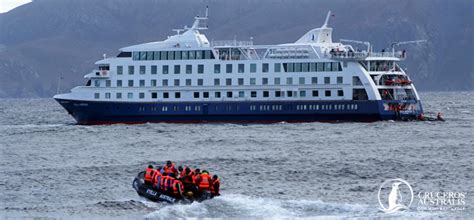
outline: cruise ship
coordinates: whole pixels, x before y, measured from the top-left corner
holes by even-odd
[[[97,69],[85,75],[86,84],[72,89],[70,93],[54,95],[54,99],[80,124],[144,123],[150,122],[191,123],[272,123],[276,122],[351,121],[403,120],[417,118],[423,111],[420,99],[413,83],[398,63],[406,59],[405,51],[395,51],[397,44],[393,44],[389,51],[373,52],[370,43],[347,40],[333,41],[332,36],[333,29],[328,26],[329,12],[322,26],[308,31],[293,43],[274,45],[254,45],[252,39],[245,41],[230,40],[224,41],[210,41],[202,32],[207,29],[207,9],[205,15],[196,17],[192,26],[174,30],[176,34],[168,37],[166,40],[141,44],[121,48],[116,57],[106,57],[96,62]],[[361,50],[355,46],[359,43],[363,43]]]

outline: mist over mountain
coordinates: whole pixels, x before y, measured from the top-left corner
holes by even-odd
[[[115,57],[119,48],[140,43],[162,40],[173,33],[171,29],[192,25],[194,15],[204,12],[205,6],[209,6],[210,12],[209,29],[205,33],[209,39],[234,39],[247,40],[252,36],[255,44],[274,44],[294,42],[310,29],[321,26],[329,9],[336,15],[330,19],[329,26],[333,27],[333,40],[337,42],[340,38],[370,41],[374,46],[374,52],[389,47],[391,42],[421,39],[427,39],[427,43],[416,45],[405,45],[401,48],[408,51],[408,59],[402,65],[415,82],[419,90],[474,90],[473,43],[473,0],[419,0],[415,1],[403,0],[360,0],[356,1],[336,0],[317,1],[313,0],[128,0],[37,0],[6,13],[0,14],[0,97],[49,97],[55,94],[59,77],[63,75],[61,90],[64,92],[75,86],[84,84],[83,76],[94,68],[94,62],[102,58],[102,54]]]

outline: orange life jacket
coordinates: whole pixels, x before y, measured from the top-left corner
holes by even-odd
[[[167,191],[171,189],[172,187],[173,181],[174,181],[176,180],[172,177],[168,176],[162,176],[161,180],[160,189],[164,190],[162,191]]]
[[[156,187],[157,185],[158,187],[161,179],[162,174],[158,171],[160,170],[155,170],[154,174],[152,178],[152,185]]]
[[[173,162],[172,164],[169,168],[166,164],[163,168],[164,172],[165,173],[170,174],[174,174],[175,176],[176,172],[175,165]]]
[[[178,192],[184,192],[184,187],[181,181],[177,180],[176,179],[173,183],[173,193],[177,195],[178,194],[180,193]]]
[[[210,174],[205,173],[200,175],[201,177],[201,181],[199,183],[199,188],[202,189],[209,189],[211,185],[211,181],[212,181],[210,176],[208,175]]]
[[[220,183],[219,179],[217,179],[213,181],[210,189],[211,193],[211,194],[215,194],[219,193]]]
[[[190,172],[186,174],[186,173],[183,175],[181,175],[181,179],[183,183],[190,184],[194,183],[193,182],[194,173],[195,172],[191,171]]]
[[[193,184],[198,185],[202,178],[201,179],[201,174],[195,173],[194,173],[192,177],[192,180]]]
[[[152,168],[147,168],[144,176],[144,181],[147,182],[152,182],[154,174],[156,171]]]

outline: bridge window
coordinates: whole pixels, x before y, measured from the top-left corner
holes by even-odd
[[[168,58],[168,53],[165,51],[161,51],[160,54],[160,59],[163,60],[167,60]]]
[[[180,65],[174,65],[174,74],[180,74]]]
[[[146,52],[147,54],[147,60],[153,60],[153,57],[154,53],[152,52]]]
[[[198,66],[198,74],[203,74],[204,72],[204,65],[200,64]]]
[[[268,72],[269,70],[269,64],[267,63],[263,63],[262,66],[262,72]]]
[[[305,72],[309,72],[309,63],[302,63],[302,70],[300,71]]]
[[[303,77],[299,77],[299,83],[300,85],[304,85],[305,83],[305,78]]]
[[[174,54],[175,60],[181,60],[182,56],[181,55],[181,51],[175,51]]]
[[[205,50],[204,53],[204,58],[207,59],[211,59],[211,54],[212,54],[210,50]]]
[[[160,52],[159,51],[155,51],[154,54],[154,60],[160,60]]]
[[[238,64],[238,73],[244,73],[244,66],[245,68],[244,64]]]
[[[256,64],[255,63],[251,63],[253,64],[250,64],[250,71],[251,73],[255,73],[257,68]]]
[[[146,60],[147,53],[145,52],[140,52],[140,60]]]
[[[302,63],[294,63],[294,72],[302,72]]]
[[[189,58],[187,59],[194,60],[196,56],[195,51],[188,51],[189,54],[188,53],[189,56],[187,57]]]
[[[306,97],[306,91],[300,91],[300,97]]]
[[[181,57],[183,60],[187,60],[188,58],[188,51],[181,51]]]
[[[174,60],[174,52],[172,51],[168,51],[167,54],[168,55],[167,59],[170,60]]]
[[[257,96],[257,92],[255,91],[251,91],[251,96],[252,98],[256,98]]]
[[[311,72],[316,72],[317,70],[317,63],[310,63],[309,70]]]
[[[139,60],[140,59],[140,55],[139,52],[133,52],[133,60]]]
[[[275,63],[274,66],[274,72],[281,72],[281,64],[279,63]]]
[[[186,74],[191,74],[192,72],[192,65],[186,65]]]
[[[196,59],[203,59],[203,51],[196,51]]]
[[[123,66],[117,66],[117,75],[123,75]]]

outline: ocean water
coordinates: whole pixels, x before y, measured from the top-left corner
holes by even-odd
[[[163,219],[189,217],[254,218],[379,218],[386,217],[405,218],[468,217],[473,215],[474,189],[473,172],[474,148],[474,92],[426,92],[421,95],[427,115],[435,115],[437,111],[444,114],[446,122],[393,122],[387,121],[371,123],[290,123],[241,125],[231,124],[163,124],[80,126],[52,99],[2,99],[0,103],[0,218],[54,219],[87,218],[130,218]],[[188,205],[167,205],[150,202],[138,196],[131,186],[134,176],[149,163],[159,164],[170,159],[179,164],[206,169],[220,176],[222,184],[221,197],[200,203]],[[377,192],[383,181],[392,178],[402,178],[409,182],[415,192],[466,192],[464,210],[418,211],[416,200],[409,211],[392,214],[382,213],[379,209]]]

